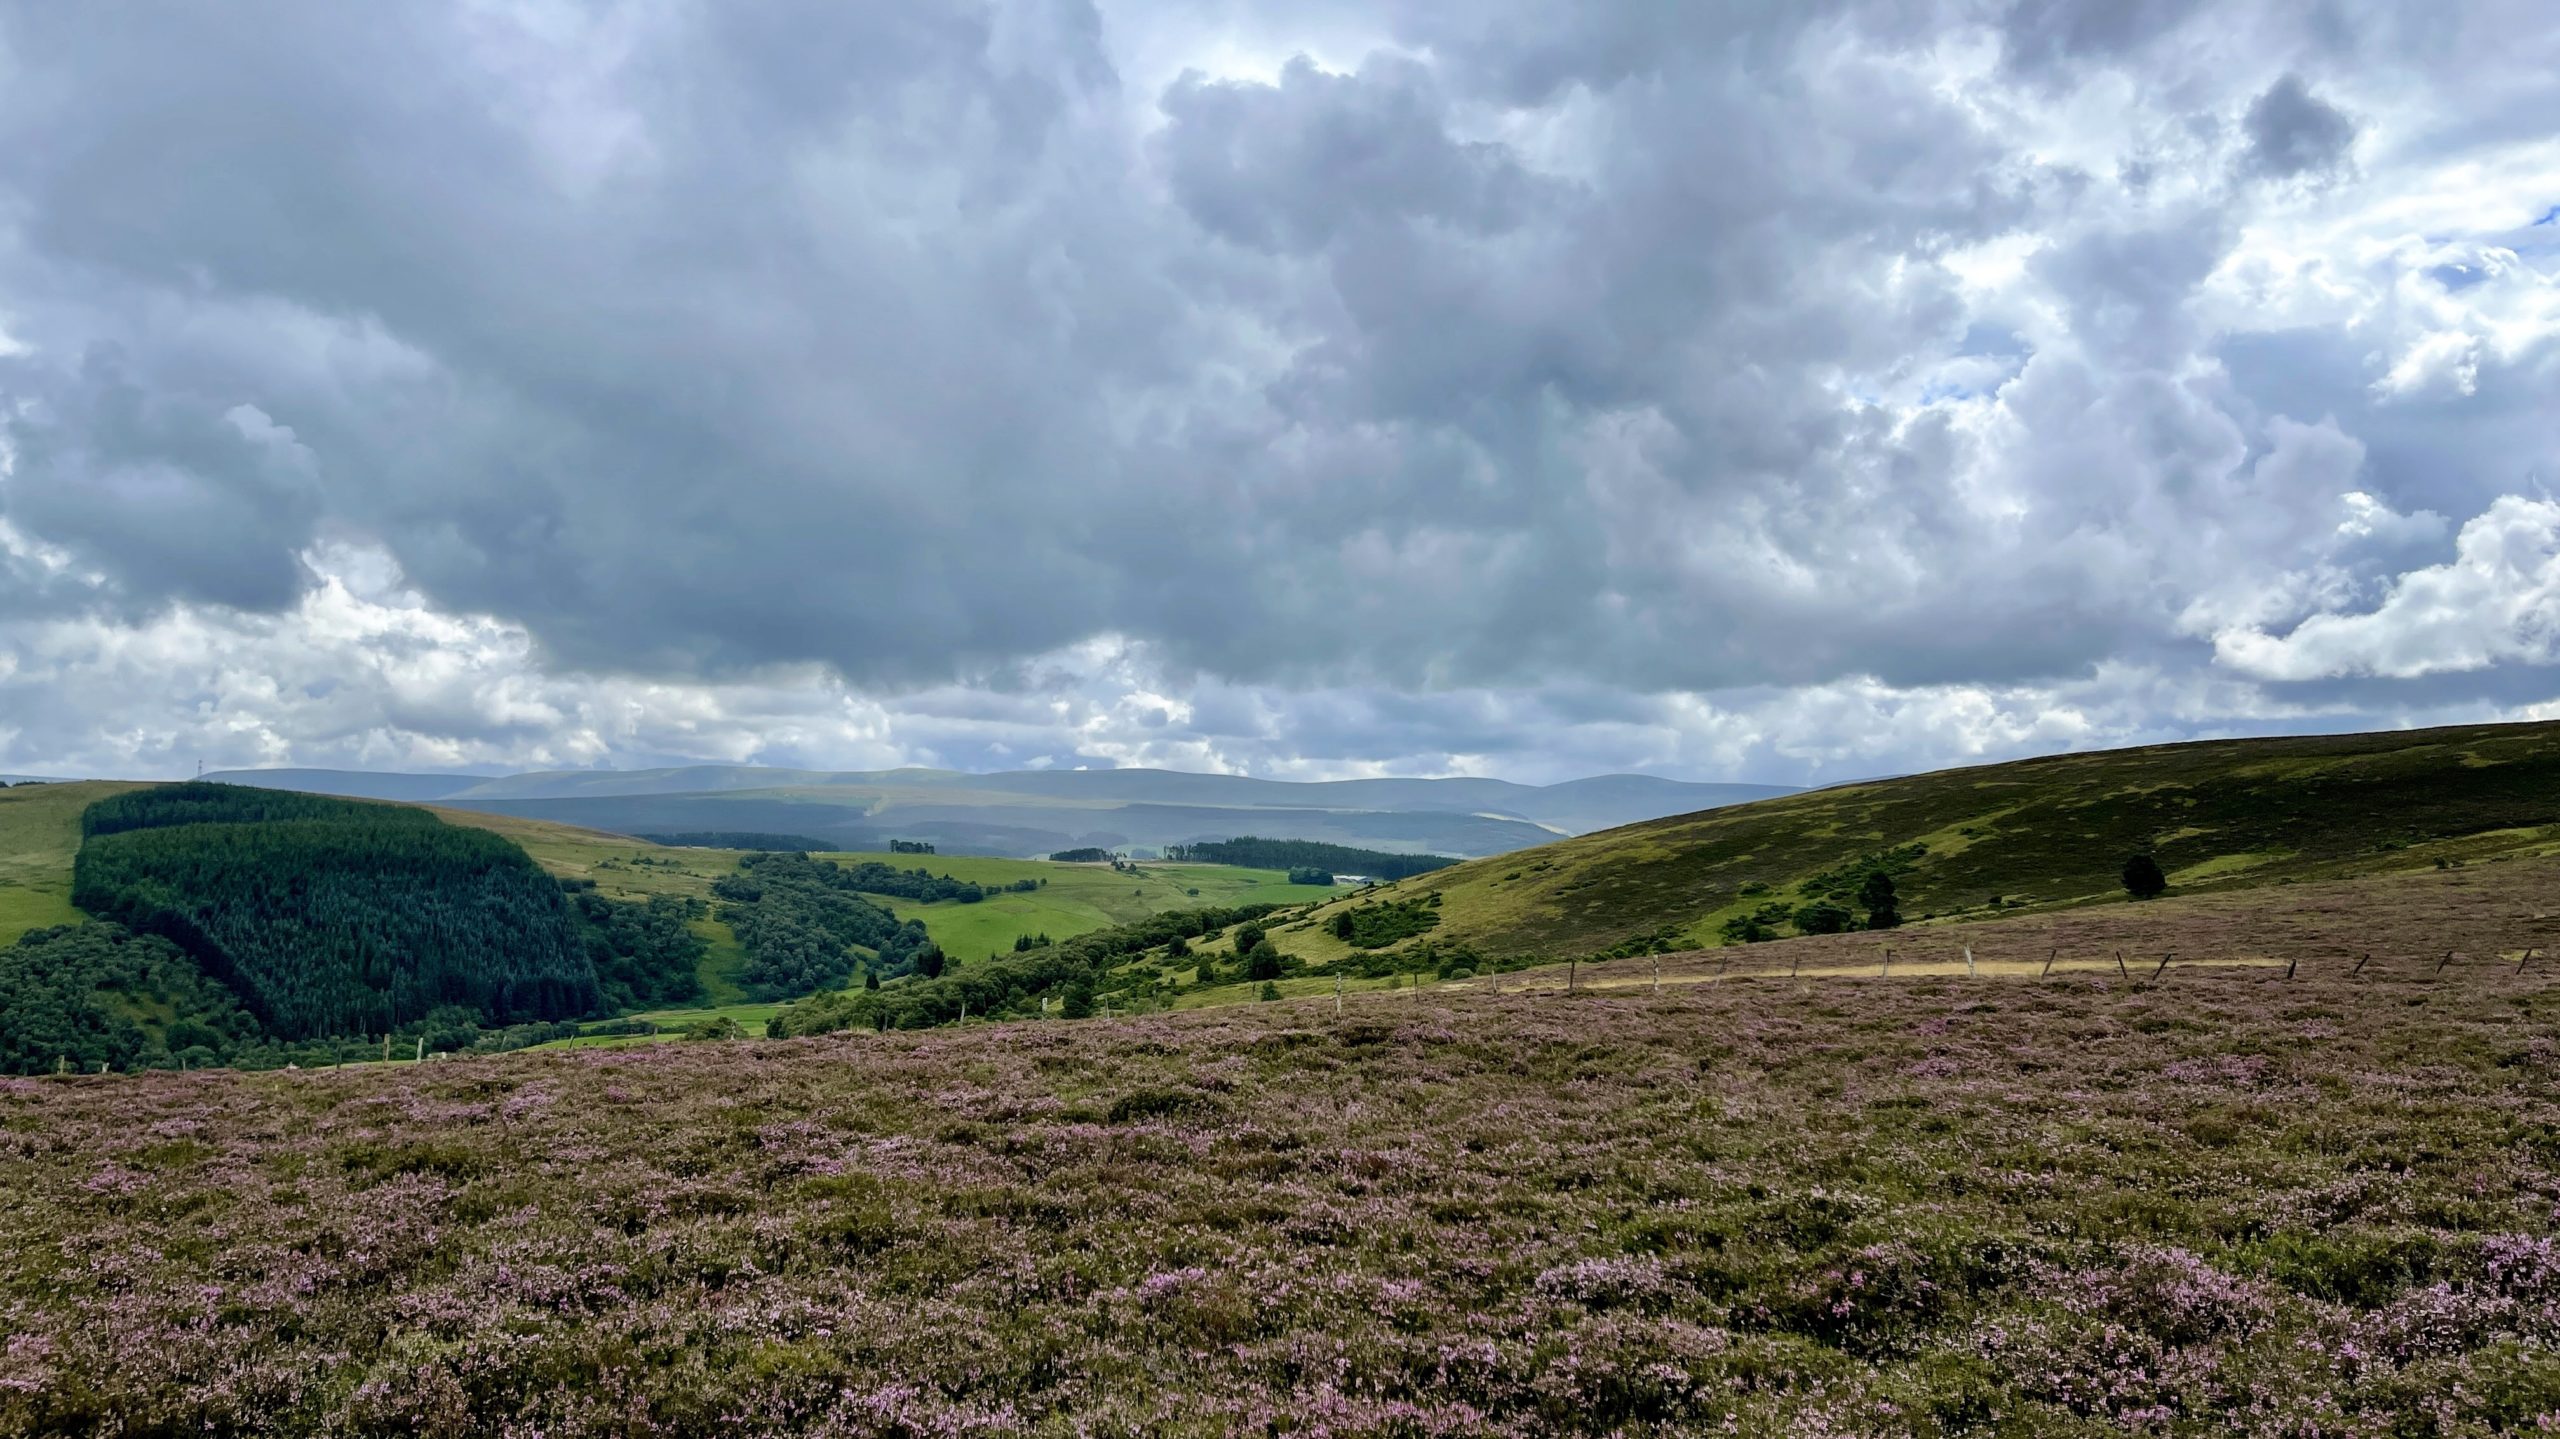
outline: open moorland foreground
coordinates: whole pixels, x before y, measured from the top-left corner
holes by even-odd
[[[0,1428],[10,1433],[677,1434],[2496,1434],[2560,1423],[2560,965],[2333,951],[2298,967],[2174,968],[2157,985],[2084,970],[2035,977],[1772,977],[1575,993],[1466,986],[1155,1016],[306,1071],[0,1080]]]

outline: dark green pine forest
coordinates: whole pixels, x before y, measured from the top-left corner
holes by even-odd
[[[597,1010],[602,996],[579,922],[559,887],[515,843],[494,834],[446,825],[422,809],[185,783],[104,800],[85,814],[71,897],[78,907],[140,933],[167,938],[228,986],[270,1032],[290,1038],[386,1032],[444,1006],[460,1006],[498,1024],[562,1019]]]

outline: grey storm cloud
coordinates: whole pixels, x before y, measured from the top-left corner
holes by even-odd
[[[2299,75],[2288,73],[2250,104],[2243,123],[2248,137],[2247,164],[2255,173],[2278,178],[2333,170],[2344,160],[2356,134],[2356,125],[2343,112],[2312,93]]]
[[[2312,310],[2310,248],[2428,187],[2426,164],[2478,159],[2527,188],[2554,175],[2523,117],[2548,113],[2559,22],[2533,4],[1886,0],[1701,5],[1415,0],[1198,7],[1077,0],[858,3],[137,6],[0,8],[0,622],[93,623],[123,634],[177,613],[291,633],[332,580],[314,555],[378,554],[425,613],[498,626],[528,671],[640,684],[751,684],[795,666],[866,693],[934,693],[959,747],[1003,743],[951,693],[1044,695],[1045,660],[1102,638],[1145,647],[1155,683],[1240,734],[1281,694],[1350,721],[1307,753],[1480,754],[1517,746],[1529,713],[1612,730],[1664,726],[1666,695],[2082,684],[2121,665],[2221,686],[2218,640],[2371,609],[2494,501],[2554,471],[2552,242],[2469,213],[2375,229],[2353,263],[2410,246],[2360,306]],[[418,720],[469,742],[573,724],[551,691],[483,724]],[[2174,724],[2128,701],[2121,734],[2210,724],[2214,701],[2187,698]],[[1460,693],[1577,694],[1527,709]]]

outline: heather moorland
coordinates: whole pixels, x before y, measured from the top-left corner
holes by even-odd
[[[1773,977],[1575,992],[1470,985],[1169,1015],[254,1074],[233,1072],[0,1080],[0,1430],[31,1433],[662,1434],[2487,1434],[2560,1422],[2560,1109],[2551,966],[2336,952],[2297,967],[2172,968],[2157,984],[2079,969],[2033,977]]]

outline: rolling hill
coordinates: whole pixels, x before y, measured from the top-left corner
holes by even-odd
[[[1501,956],[1590,954],[1633,942],[1683,949],[1722,943],[1727,923],[1767,913],[1774,934],[1793,932],[1783,914],[1810,898],[1849,894],[1873,866],[1894,873],[1907,922],[1940,922],[2123,901],[2117,871],[2132,852],[2154,854],[2179,894],[2472,864],[2560,850],[2560,724],[2538,723],[2351,735],[2215,741],[2058,756],[1837,787],[1630,826],[1459,866],[1319,910],[1312,924],[1274,932],[1280,948],[1320,966],[1349,952],[1325,927],[1340,907],[1437,896],[1434,940],[1463,942]]]
[[[1637,775],[1610,775],[1539,787],[1486,779],[1386,779],[1304,783],[1138,769],[969,774],[923,769],[839,773],[746,766],[691,766],[643,771],[559,771],[495,777],[382,774],[310,769],[235,771],[209,776],[225,782],[370,798],[423,802],[619,832],[754,830],[813,834],[849,850],[886,849],[888,839],[927,839],[946,852],[1021,857],[1080,847],[1152,848],[1253,834],[1407,852],[1489,856],[1630,822],[1794,792],[1781,786],[1688,783]]]

